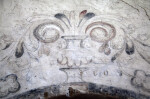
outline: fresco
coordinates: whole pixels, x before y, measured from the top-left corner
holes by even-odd
[[[49,91],[48,93],[52,92],[49,96],[64,94],[68,95],[69,86],[75,85],[77,86],[70,87],[80,93],[87,93],[91,92],[98,93],[107,93],[111,95],[115,94],[120,97],[129,98],[149,99],[150,97],[150,43],[149,44],[150,38],[150,1],[148,0],[141,1],[137,0],[129,1],[131,0],[96,0],[92,1],[78,0],[73,1],[65,0],[58,0],[54,1],[50,0],[20,0],[11,0],[10,2],[2,0],[0,3],[0,18],[0,71],[0,98],[22,98],[29,99],[27,95],[31,94],[33,99],[39,97],[43,96],[45,91]],[[94,85],[94,90],[88,87]],[[52,86],[58,86],[54,88],[54,93]],[[106,91],[98,91],[101,89]],[[113,93],[114,90],[117,93]]]

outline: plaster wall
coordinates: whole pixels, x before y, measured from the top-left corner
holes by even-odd
[[[116,88],[116,90],[127,90],[128,94],[125,97],[137,98],[138,95],[142,97],[141,99],[150,98],[150,0],[0,0],[0,79],[0,98],[9,98],[14,96],[16,98],[21,94],[30,94],[30,90],[34,90],[38,88],[48,90],[53,90],[53,85],[57,85],[59,90],[59,92],[52,91],[50,95],[68,94],[68,89],[71,85],[75,90],[79,90],[82,94],[98,88],[103,88],[103,85],[108,87],[107,91],[112,90],[108,88],[111,87]],[[94,89],[90,89],[92,85],[90,85],[91,83],[95,86]],[[132,96],[132,91],[136,95]],[[43,87],[48,86],[50,87]]]

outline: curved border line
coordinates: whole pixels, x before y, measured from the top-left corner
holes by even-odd
[[[117,96],[122,99],[126,99],[130,98],[135,99],[150,99],[150,96],[147,96],[143,94],[136,93],[133,91],[128,90],[115,87],[103,85],[99,85],[94,83],[78,82],[75,82],[71,83],[66,83],[58,85],[54,85],[48,86],[43,87],[31,90],[15,96],[8,98],[9,99],[23,99],[21,98],[26,99],[33,98],[33,99],[37,97],[39,95],[44,95],[44,92],[53,92],[53,94],[54,96],[59,95],[60,95],[59,90],[62,85],[63,87],[66,86],[72,85],[85,86],[87,87],[87,91],[88,93],[103,94],[107,94],[111,96]],[[55,93],[54,90],[50,87],[56,87],[55,89]]]

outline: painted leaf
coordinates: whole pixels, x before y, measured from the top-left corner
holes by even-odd
[[[88,10],[82,10],[84,11],[80,12],[79,17],[80,19],[84,17],[86,15],[87,11]]]
[[[121,49],[123,50],[121,50],[114,55],[111,59],[112,63],[113,62],[121,55],[124,50],[124,48]]]
[[[13,43],[10,43],[6,44],[5,48],[1,49],[3,50],[8,49],[6,48],[10,48],[8,47]]]
[[[64,14],[60,13],[56,14],[55,17],[59,19],[66,18],[66,16]]]
[[[111,59],[112,63],[113,62],[116,60],[117,56],[115,54]]]
[[[91,13],[87,13],[87,15],[84,11],[83,13],[85,13],[84,17],[81,19],[80,20],[78,26],[79,27],[82,22],[82,21],[86,21],[95,16],[95,14],[90,12]],[[81,11],[81,13],[82,13],[82,12]]]
[[[95,14],[93,13],[87,13],[85,16],[85,17],[87,20],[95,16]]]
[[[126,43],[126,49],[125,50],[128,55],[130,55],[134,54],[135,50],[134,45],[132,41],[130,41]]]
[[[23,42],[19,42],[17,46],[15,54],[16,58],[19,58],[23,55],[24,51],[23,45],[24,43]]]
[[[59,13],[55,15],[56,18],[60,20],[68,27],[66,23],[68,22],[70,26],[71,26],[70,22],[66,15],[61,13]],[[64,20],[65,19],[67,20]]]

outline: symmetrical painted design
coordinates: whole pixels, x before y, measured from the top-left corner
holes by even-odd
[[[89,6],[77,9],[66,11],[60,9],[57,11],[50,11],[40,15],[34,15],[26,19],[21,19],[20,24],[15,21],[19,28],[15,28],[10,26],[14,35],[5,34],[0,32],[0,73],[4,75],[9,73],[12,74],[0,79],[0,97],[12,96],[13,95],[8,93],[14,93],[19,91],[19,94],[37,87],[51,85],[50,88],[51,94],[59,94],[64,91],[63,87],[53,84],[57,83],[61,84],[66,83],[70,83],[73,85],[75,81],[78,89],[73,88],[75,91],[80,93],[80,87],[87,91],[98,92],[103,92],[107,91],[113,94],[120,94],[118,90],[124,90],[120,92],[126,97],[137,98],[138,96],[148,98],[143,95],[149,95],[150,91],[150,78],[149,74],[150,58],[150,48],[149,41],[150,37],[149,32],[149,19],[148,10],[141,5],[150,5],[147,3],[145,4],[139,0],[140,4],[135,4],[136,6],[132,5],[124,0],[99,0],[94,1],[89,1],[97,7],[89,7]],[[108,9],[100,4],[96,4],[96,2],[105,2],[111,2]],[[17,4],[12,10],[19,9]],[[70,85],[64,84],[64,87],[69,88]],[[92,83],[102,84],[100,87]],[[36,2],[36,0],[28,0],[32,2]],[[134,93],[131,91],[139,92],[139,94]],[[113,12],[106,12],[111,9]],[[110,86],[108,87],[102,85],[105,84]],[[40,93],[44,93],[40,89]],[[15,96],[19,98],[23,96]],[[72,2],[78,2],[76,1],[67,1]],[[86,5],[89,5],[82,0]],[[113,89],[116,87],[120,89]],[[127,9],[133,9],[130,11]],[[91,83],[85,83],[87,82],[93,82]],[[45,1],[46,2],[52,2],[50,1]],[[0,28],[1,30],[1,23]]]
[[[149,54],[145,55],[140,51],[138,50],[138,46],[136,45],[140,44],[142,47],[146,47],[149,48],[149,45],[145,44],[141,41],[140,41],[133,37],[129,34],[127,29],[128,27],[117,21],[110,19],[115,22],[114,26],[111,22],[105,22],[106,18],[102,18],[97,16],[96,17],[94,13],[89,12],[88,14],[86,9],[79,14],[79,18],[80,20],[78,24],[78,25],[71,24],[71,21],[65,14],[59,13],[54,16],[55,18],[40,20],[32,24],[27,31],[27,32],[22,35],[16,45],[15,51],[8,55],[7,54],[3,57],[1,57],[1,60],[8,59],[12,53],[15,57],[17,59],[23,57],[25,52],[29,55],[27,56],[37,59],[43,54],[53,57],[53,59],[56,59],[59,64],[63,65],[67,65],[68,67],[85,65],[91,63],[104,63],[106,62],[102,62],[104,58],[105,56],[107,60],[106,63],[110,62],[110,59],[113,63],[124,51],[129,55],[135,54],[135,49],[143,59],[148,63],[149,63]],[[3,42],[6,41],[6,43],[1,45],[1,52],[5,52],[9,47],[13,46],[10,37],[9,37],[3,38],[4,34],[2,37]],[[116,42],[114,41],[118,39],[118,37],[123,39],[122,40],[120,44],[114,43]],[[115,27],[116,24],[120,25],[120,27]],[[8,38],[9,40],[10,41],[3,40]],[[108,54],[111,59],[107,58]],[[102,54],[104,57],[101,57]],[[104,53],[104,56],[103,54],[100,53]]]

